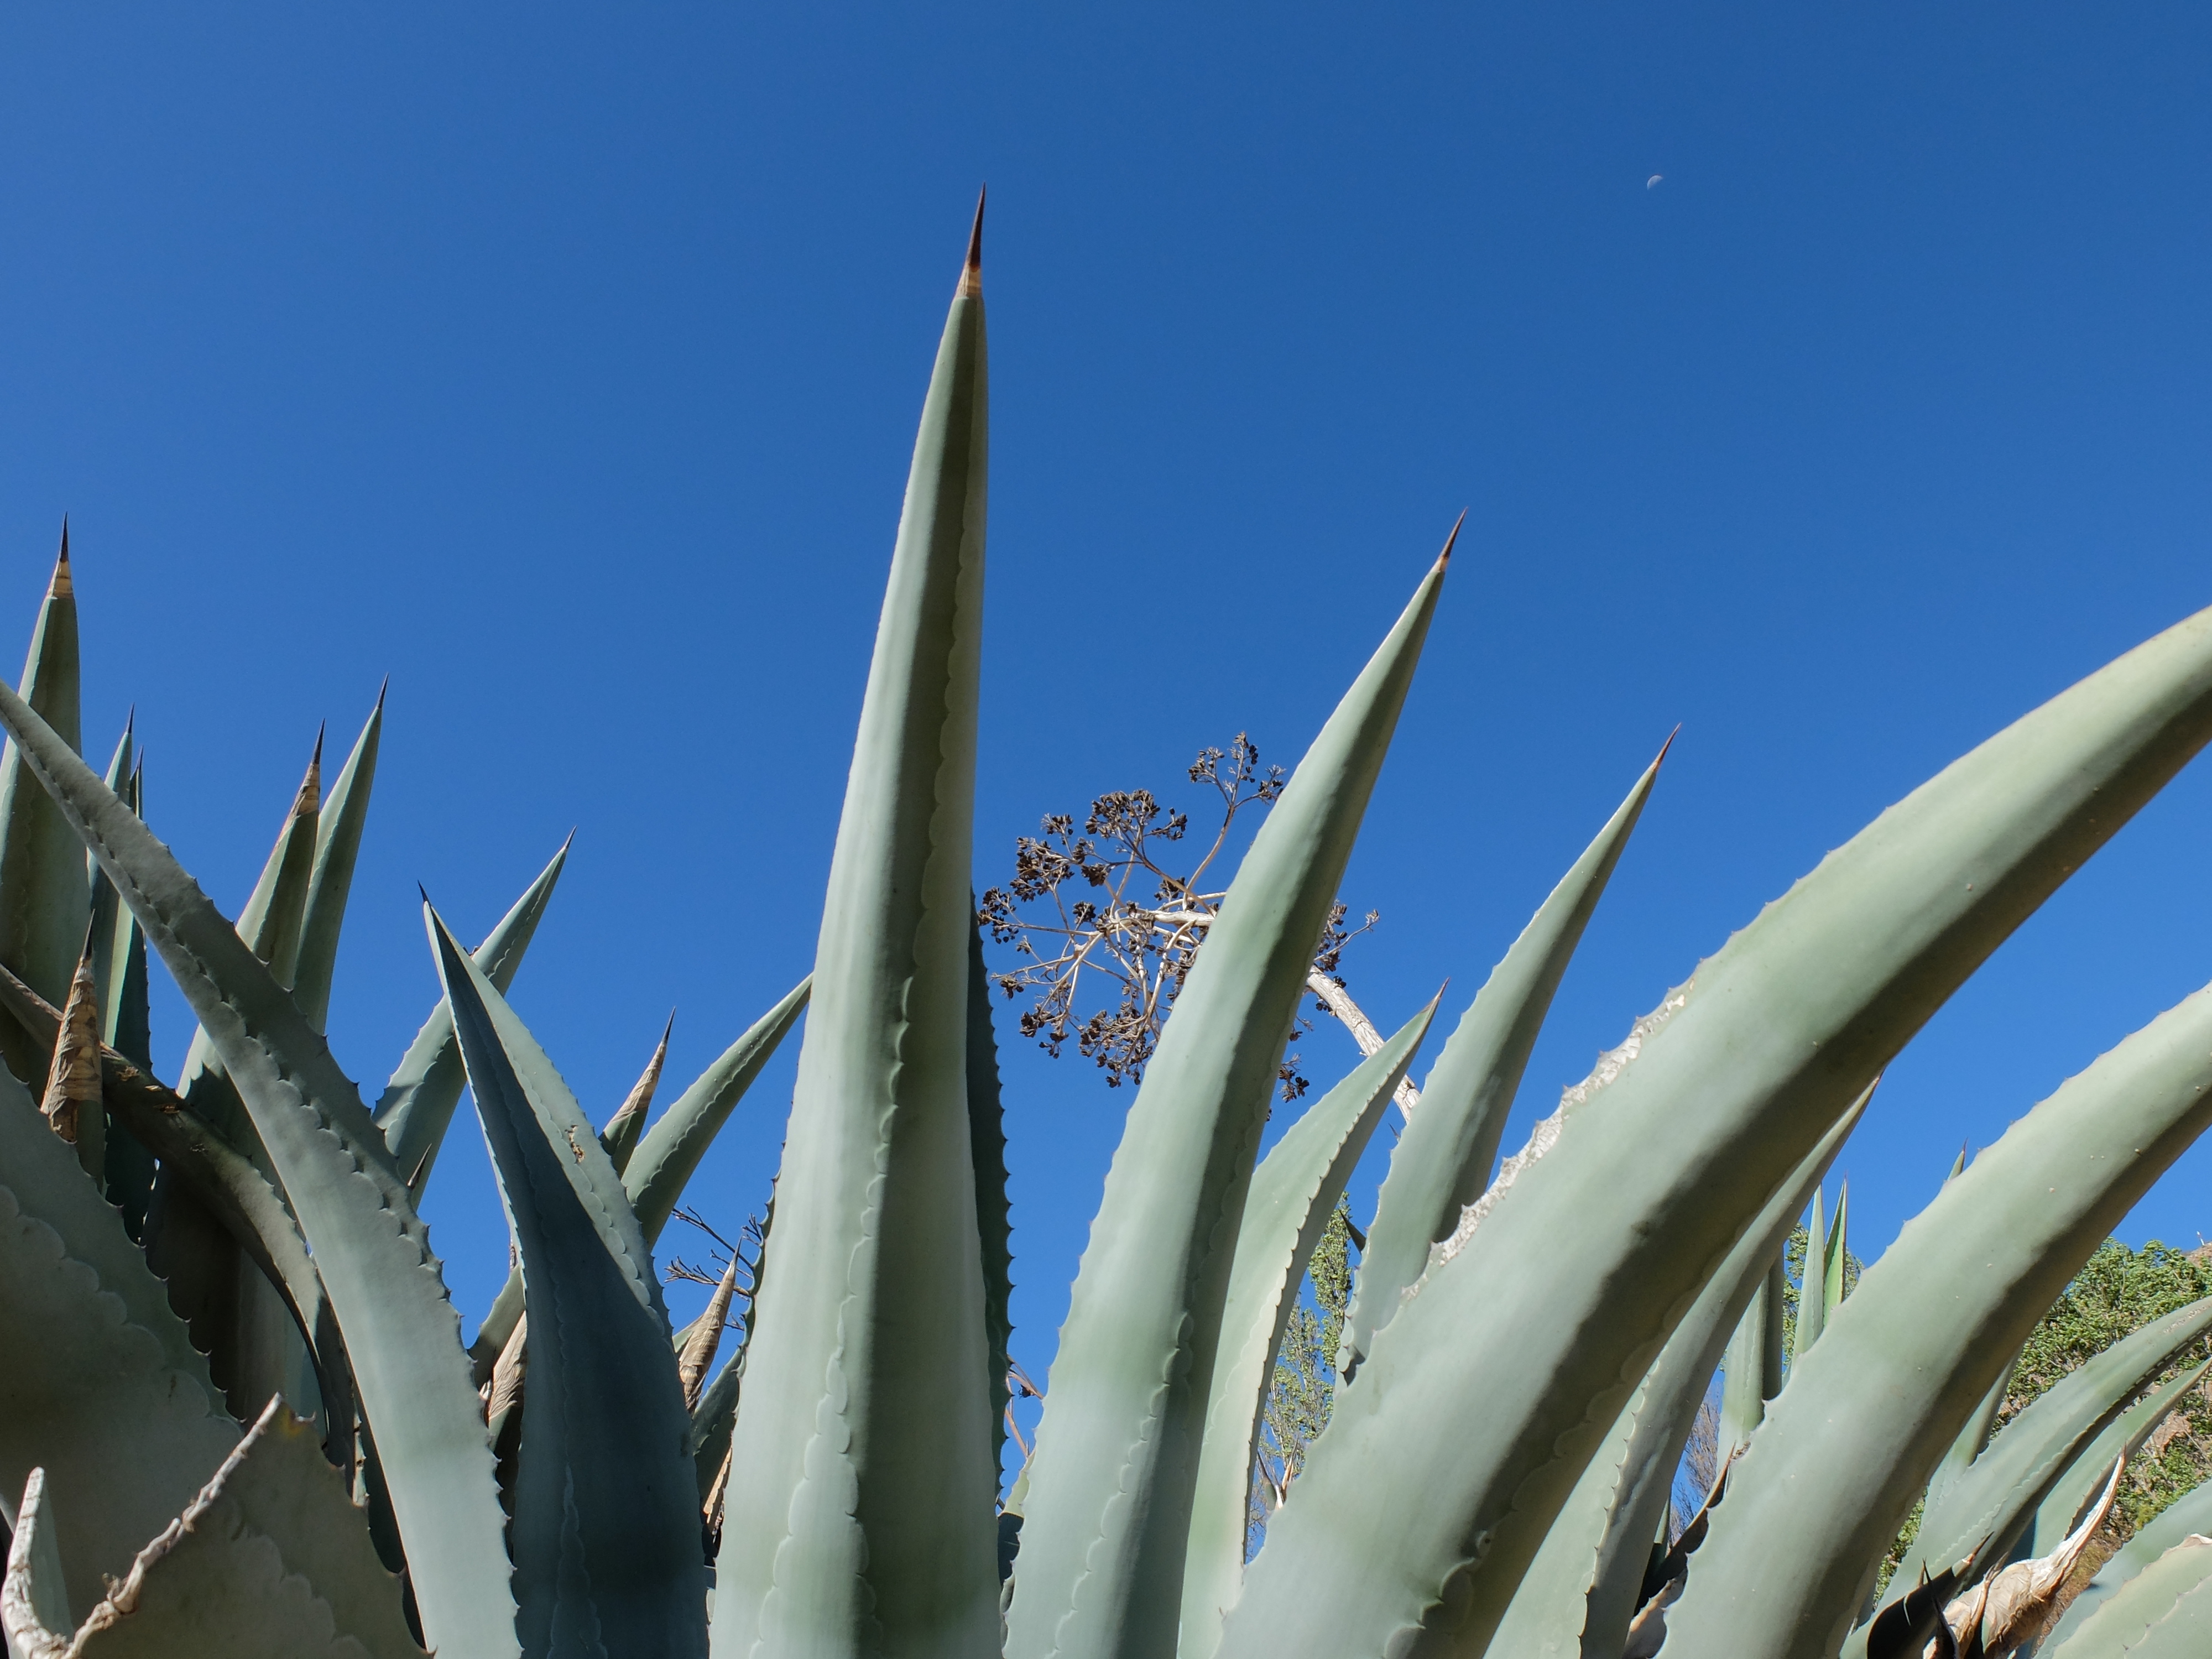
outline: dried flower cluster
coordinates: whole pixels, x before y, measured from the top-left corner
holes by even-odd
[[[1207,875],[1246,807],[1272,805],[1285,785],[1283,768],[1261,765],[1257,745],[1239,732],[1227,749],[1202,749],[1187,771],[1191,781],[1212,786],[1221,805],[1212,837],[1194,862],[1185,864],[1169,851],[1187,841],[1188,815],[1164,808],[1149,789],[1114,792],[1094,799],[1079,834],[1071,814],[1048,815],[1037,836],[1018,836],[1012,880],[982,894],[978,915],[994,939],[1025,959],[1018,968],[991,977],[1008,1000],[1030,993],[1035,1000],[1018,1017],[1021,1031],[1057,1058],[1069,1039],[1104,1072],[1109,1087],[1140,1082],[1165,1020],[1226,891],[1207,888]],[[1342,993],[1338,965],[1346,943],[1378,920],[1371,910],[1358,930],[1346,927],[1346,908],[1335,904],[1314,957],[1313,976]],[[1296,1099],[1310,1086],[1291,1052],[1279,1068],[1283,1099]],[[1108,1001],[1084,1013],[1084,996],[1095,979]],[[1311,1028],[1311,1018],[1302,1018],[1292,1036]],[[1340,1012],[1317,1001],[1319,1012]]]

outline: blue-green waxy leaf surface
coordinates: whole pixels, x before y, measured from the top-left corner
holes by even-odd
[[[1778,1295],[1773,1272],[1792,1225],[1864,1113],[1863,1096],[1769,1200],[1680,1322],[1582,1476],[1516,1593],[1493,1646],[1520,1659],[1553,1656],[1620,1659],[1650,1561],[1651,1540],[1666,1520],[1676,1469],[1723,1345],[1762,1299]]]
[[[1431,1247],[1449,1236],[1464,1210],[1488,1184],[1499,1138],[1553,994],[1640,816],[1666,755],[1663,748],[1595,838],[1548,896],[1464,1014],[1431,1071],[1417,1110],[1394,1149],[1346,1317],[1341,1366],[1351,1376],[1372,1344],[1374,1334],[1395,1315],[1403,1291],[1425,1269]]]
[[[1000,1614],[994,1518],[995,1432],[968,1081],[973,787],[982,614],[988,426],[985,337],[977,245],[947,319],[922,412],[830,870],[806,1024],[775,1200],[774,1264],[756,1300],[732,1437],[733,1468],[716,1572],[714,1648],[718,1656],[973,1659],[995,1649]],[[655,1127],[629,1168],[634,1177],[657,1155]]]
[[[1190,1508],[1241,1215],[1284,1048],[1312,958],[1418,662],[1448,564],[1449,546],[1313,744],[1255,837],[1176,1002],[1129,1114],[1076,1281],[1049,1382],[1029,1486],[1006,1639],[1009,1659],[1152,1659],[1175,1650]]]
[[[57,1007],[64,1002],[86,936],[90,903],[81,847],[15,744],[10,743],[0,758],[0,961]],[[77,613],[65,526],[61,550],[41,606],[21,684],[21,695],[72,752],[80,747],[80,673]],[[0,1030],[0,1044],[18,1077],[42,1078],[46,1057],[33,1054],[15,1033]]]
[[[1224,1659],[1261,1659],[1296,1650],[1352,1655],[1480,1652],[1547,1529],[1683,1307],[1724,1260],[1752,1214],[1956,986],[2212,737],[2212,612],[2187,620],[2014,724],[1884,814],[1735,936],[1643,1020],[1492,1187],[1464,1242],[1383,1331],[1301,1475],[1302,1492],[1275,1520],[1224,1635]],[[1762,1650],[1756,1628],[1745,1646],[1739,1609],[1729,1638],[1736,1655]]]
[[[1433,1000],[1356,1069],[1304,1112],[1255,1170],[1240,1224],[1205,1431],[1189,1533],[1178,1655],[1182,1659],[1207,1659],[1241,1583],[1255,1444],[1276,1358],[1310,1259],[1364,1151],[1429,1030],[1437,1006]]]
[[[450,1010],[442,1000],[431,1012],[377,1102],[374,1120],[385,1138],[394,1163],[418,1202],[464,1089],[465,1073]],[[473,959],[502,994],[510,988],[563,868],[569,844],[567,841],[473,954]]]
[[[2212,1328],[2212,1298],[2206,1298],[2153,1321],[2072,1370],[2009,1421],[1956,1482],[1926,1512],[1914,1544],[1898,1568],[1897,1578],[1910,1584],[1923,1564],[1937,1568],[1973,1554],[1979,1568],[2002,1561],[2044,1498],[2073,1459],[2177,1352]]]
[[[426,1638],[431,1648],[482,1659],[515,1652],[503,1531],[489,1449],[452,1308],[422,1224],[356,1091],[289,996],[159,842],[14,692],[0,686],[0,721],[144,927],[236,1085],[313,1255],[353,1364],[358,1398],[374,1434]]]
[[[984,963],[980,921],[971,927],[969,970],[966,1079],[978,1234],[985,1302],[984,1319],[990,1369],[994,1470],[1001,1469],[1009,1397],[1012,1281],[1011,1225],[1000,1080],[990,1006],[991,983]]]
[[[2143,1443],[2191,1390],[2202,1384],[2212,1359],[2185,1370],[2116,1417],[2077,1453],[2039,1504],[2026,1556],[2048,1556],[2069,1533],[2094,1502],[2115,1460],[2124,1455],[2131,1461]]]
[[[304,1363],[304,1349],[285,1301],[240,1249],[229,1231],[192,1186],[173,1171],[158,1180],[147,1228],[148,1258],[169,1286],[172,1302],[191,1323],[195,1341],[209,1352],[232,1412],[242,1420],[252,1420],[273,1392],[281,1392],[304,1413],[317,1407]],[[297,957],[301,922],[307,896],[320,808],[320,734],[314,752],[257,883],[236,924],[237,933],[280,986],[289,986]],[[204,1025],[194,1033],[177,1091],[186,1105],[259,1168],[270,1169],[252,1121]]]
[[[521,1255],[530,1322],[527,1406],[523,1414],[512,1540],[518,1627],[526,1659],[593,1652],[612,1659],[677,1659],[706,1653],[705,1573],[698,1552],[699,1516],[688,1440],[690,1420],[668,1345],[668,1322],[646,1241],[592,1126],[533,1038],[433,913],[429,918],[441,974]]]
[[[340,936],[368,814],[380,745],[384,699],[381,690],[375,706],[341,769],[325,793],[320,810],[291,984],[295,1000],[312,1024],[321,1030],[326,1022]]]
[[[206,1367],[118,1218],[14,1078],[0,1073],[0,1511],[13,1526],[15,1504],[32,1468],[46,1468],[70,1604],[82,1613],[100,1599],[103,1574],[122,1576],[137,1549],[178,1514],[238,1440],[239,1427],[222,1410]]]
[[[1672,1659],[1726,1652],[1734,1659],[1831,1659],[1861,1611],[1884,1553],[1948,1446],[2056,1296],[2140,1195],[2212,1120],[2212,989],[2200,992],[2113,1048],[2027,1115],[1911,1221],[1833,1315],[1818,1347],[1801,1360],[1742,1461],[1669,1624]],[[1975,1529],[1960,1551],[1977,1546],[2003,1494],[1953,1508],[1948,1493],[1930,1511]],[[2015,1528],[2057,1468],[2050,1467],[2022,1498]],[[1972,1489],[1971,1468],[1952,1491]]]
[[[2086,1590],[2063,1618],[2043,1650],[2057,1659],[2200,1659],[2212,1646],[2212,1540],[2201,1536],[2175,1540],[2106,1595],[2094,1598]]]
[[[623,1182],[648,1244],[656,1242],[700,1162],[737,1105],[807,1006],[811,981],[805,978],[747,1030],[664,1112],[622,1167]],[[520,1273],[512,1273],[483,1320],[471,1352],[479,1383],[486,1378],[523,1312],[523,1290]]]
[[[2212,1480],[2183,1495],[2142,1528],[2105,1563],[2065,1610],[2045,1644],[2044,1652],[2063,1652],[2070,1638],[2094,1617],[2099,1607],[2191,1535],[2212,1535]]]

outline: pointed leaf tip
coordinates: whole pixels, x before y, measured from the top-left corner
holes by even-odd
[[[1682,726],[1679,721],[1665,740],[1652,765],[1652,769],[1656,771],[1663,763],[1671,748],[1672,744],[1679,735]]]
[[[1447,569],[1458,536],[1463,526],[1468,509],[1463,509],[1452,527],[1437,562],[1437,568]]]
[[[49,598],[68,597],[73,594],[73,582],[70,564],[68,517],[65,514],[63,522],[57,562],[50,581]]]
[[[981,240],[987,188],[979,190],[979,197],[963,273],[957,293],[962,297],[981,296]]]

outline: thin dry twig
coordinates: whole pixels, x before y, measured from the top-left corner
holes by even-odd
[[[1282,767],[1261,766],[1257,745],[1240,732],[1227,749],[1203,749],[1188,769],[1190,781],[1212,786],[1220,802],[1219,823],[1194,862],[1185,864],[1168,850],[1187,842],[1189,816],[1165,808],[1148,789],[1115,792],[1095,799],[1079,834],[1071,814],[1048,816],[1038,836],[1018,837],[1014,873],[1007,887],[987,890],[979,902],[979,921],[1025,961],[1013,971],[991,976],[1006,998],[1034,997],[1019,1016],[1020,1030],[1056,1057],[1069,1040],[1105,1073],[1109,1088],[1140,1082],[1164,1024],[1227,890],[1208,887],[1208,873],[1228,842],[1239,813],[1255,805],[1263,811],[1279,799],[1288,780]],[[1345,990],[1338,969],[1345,945],[1379,920],[1370,910],[1358,927],[1346,927],[1346,906],[1332,908],[1308,978],[1319,1011],[1343,1018],[1365,1054],[1381,1046],[1381,1037]],[[1282,1099],[1295,1100],[1310,1087],[1291,1052],[1278,1068]],[[1094,979],[1111,1005],[1083,1014],[1079,1006]],[[1401,1107],[1408,1109],[1419,1097],[1408,1084],[1399,1091]],[[1301,1016],[1292,1037],[1312,1028],[1311,1018]]]

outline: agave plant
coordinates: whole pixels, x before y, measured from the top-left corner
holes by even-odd
[[[1010,1252],[998,1072],[971,874],[988,428],[979,215],[925,398],[811,974],[647,1128],[649,1082],[598,1129],[504,997],[560,861],[473,953],[425,906],[442,1000],[372,1110],[321,1036],[337,934],[375,756],[375,717],[325,804],[311,772],[252,902],[225,919],[146,827],[127,749],[103,781],[79,758],[65,565],[19,692],[0,688],[0,997],[15,1026],[0,1093],[0,1474],[12,1536],[0,1613],[17,1655],[757,1656],[1161,1659],[1508,1654],[1805,1656],[2006,1652],[2034,1638],[2130,1453],[2175,1395],[2146,1387],[2212,1324],[2201,1303],[2123,1340],[1990,1436],[2007,1358],[2111,1226],[2212,1118],[2212,990],[2161,1016],[2057,1090],[1951,1182],[1845,1297],[1842,1214],[1813,1224],[1794,1348],[1783,1366],[1784,1247],[1892,1057],[2005,937],[2212,738],[2212,611],[2186,620],[1992,738],[1875,821],[1674,988],[1498,1168],[1498,1138],[1555,988],[1656,783],[1656,760],[1504,955],[1430,1066],[1365,1236],[1331,1423],[1249,1559],[1245,1503],[1268,1376],[1313,1249],[1438,1011],[1425,1007],[1261,1152],[1285,1037],[1447,577],[1450,540],[1310,748],[1237,870],[1132,1102],[1061,1330],[1035,1450],[1002,1499]],[[738,1287],[735,1259],[702,1322],[672,1331],[652,1253],[708,1143],[803,1007],[807,1014],[781,1164],[736,1355],[708,1376]],[[2105,1571],[2054,1652],[2200,1653],[2212,1601],[2212,1497],[2199,1492]],[[417,1208],[466,1074],[498,1173],[518,1267],[467,1350]],[[1667,1493],[1693,1415],[1726,1354],[1724,1474],[1692,1528],[1666,1528]],[[145,950],[166,963],[201,1024],[180,1087],[157,1083],[143,1051]],[[1916,1501],[1924,1520],[1887,1596],[1874,1594],[1882,1558]]]

